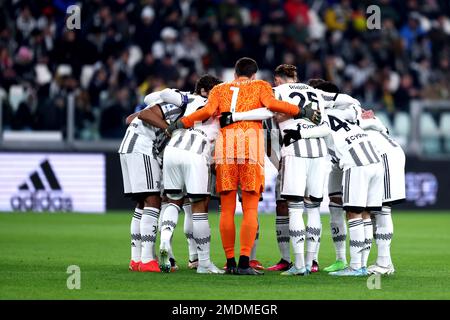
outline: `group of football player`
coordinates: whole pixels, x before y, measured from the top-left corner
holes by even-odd
[[[390,252],[393,230],[391,207],[405,198],[405,153],[373,112],[362,108],[359,101],[344,93],[333,83],[320,79],[311,79],[305,83],[298,82],[296,66],[282,64],[274,70],[274,89],[266,81],[256,80],[257,63],[249,58],[240,58],[236,64],[234,81],[223,83],[215,76],[205,75],[197,81],[194,94],[169,88],[146,95],[142,109],[127,117],[128,128],[119,148],[125,194],[136,202],[131,224],[131,253],[130,270],[145,272],[172,272],[178,269],[172,249],[172,240],[180,212],[184,210],[184,232],[188,243],[189,257],[188,267],[200,273],[219,274],[262,275],[264,267],[256,259],[259,230],[257,218],[257,207],[264,184],[264,152],[278,171],[276,191],[276,233],[281,260],[265,270],[282,271],[281,275],[306,275],[319,271],[318,258],[322,229],[320,210],[324,190],[328,189],[331,233],[337,261],[323,270],[334,276],[363,276],[369,274],[393,274],[394,270]],[[217,268],[210,258],[211,231],[208,219],[209,198],[219,196],[221,205],[220,234],[227,262],[224,268]],[[235,233],[234,216],[238,192],[243,206],[243,221],[241,227],[239,264],[235,260]],[[368,258],[374,238],[377,246],[377,261],[368,268]],[[350,260],[347,264],[347,236],[349,245]],[[155,248],[158,234],[160,240],[159,251]],[[304,212],[307,216],[306,227],[303,218]],[[291,261],[291,245],[294,259]]]

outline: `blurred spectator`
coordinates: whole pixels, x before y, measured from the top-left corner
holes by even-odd
[[[177,40],[178,36],[178,31],[171,27],[166,27],[161,30],[160,36],[161,40],[154,43],[152,47],[152,53],[155,59],[161,59],[167,55],[172,55],[177,61],[183,54],[183,49],[179,41]]]
[[[157,76],[161,77],[166,84],[170,87],[178,87],[176,83],[180,80],[179,77],[179,73],[174,61],[173,57],[169,54],[166,54],[162,59],[160,63],[157,64],[155,72]]]
[[[156,69],[155,62],[154,58],[151,52],[147,52],[141,61],[141,62],[137,63],[134,68],[134,75],[136,78],[138,86],[139,85],[143,83],[147,78],[156,73]]]
[[[44,130],[48,131],[57,130],[65,130],[65,126],[67,117],[66,108],[66,99],[62,96],[55,96],[54,98],[50,98],[44,103],[38,105],[35,115],[35,119],[36,123],[35,128],[38,130]]]
[[[112,139],[118,139],[122,138],[125,132],[126,128],[125,123],[125,119],[128,115],[132,113],[133,104],[130,100],[129,92],[127,88],[121,88],[115,92],[115,100],[112,105],[108,106],[102,111],[100,119],[100,133],[103,138]]]
[[[155,12],[153,8],[149,6],[145,6],[142,10],[140,16],[140,21],[136,25],[136,31],[134,37],[135,41],[140,47],[143,52],[147,52],[151,50],[153,43],[158,39],[160,30],[159,24],[157,19],[155,19]]]
[[[36,26],[36,21],[32,15],[29,7],[28,6],[24,6],[20,11],[16,21],[17,30],[19,33],[19,37],[21,37],[21,39],[26,39],[29,37]]]
[[[393,114],[398,111],[408,111],[411,99],[450,99],[450,6],[447,1],[403,1],[383,0],[367,1],[345,0],[264,0],[260,1],[214,0],[150,0],[136,1],[114,0],[80,0],[2,1],[0,9],[0,94],[4,96],[4,123],[8,128],[59,130],[65,128],[67,96],[71,93],[76,93],[76,119],[77,137],[89,139],[101,135],[108,138],[120,137],[124,129],[123,118],[135,103],[135,94],[139,98],[151,91],[169,87],[192,90],[198,76],[208,71],[220,76],[225,68],[232,68],[236,60],[243,56],[250,56],[256,59],[261,69],[271,71],[280,63],[291,63],[297,65],[299,78],[304,81],[311,77],[322,77],[336,82],[342,90],[360,99],[362,103]],[[82,5],[82,30],[67,30],[64,23],[66,7],[77,2]],[[366,29],[366,7],[373,2],[381,8],[381,30]],[[10,88],[25,89],[28,95],[24,101],[9,106]]]
[[[92,138],[93,134],[89,130],[95,121],[95,117],[91,105],[88,92],[82,89],[77,95],[75,99],[75,120],[76,138],[81,138],[88,139]]]
[[[288,18],[291,23],[296,22],[299,16],[301,18],[302,22],[302,24],[306,26],[309,24],[308,5],[302,0],[286,0],[284,7],[285,10]]]
[[[402,111],[409,112],[410,104],[411,100],[418,97],[419,93],[417,89],[413,86],[413,77],[409,74],[402,75],[399,89],[395,92],[394,96],[395,102],[395,111]]]

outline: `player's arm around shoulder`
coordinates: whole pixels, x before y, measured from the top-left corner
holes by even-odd
[[[271,111],[289,114],[293,116],[297,116],[301,111],[299,107],[293,104],[284,101],[278,100],[275,97],[271,86],[268,82],[261,80],[256,80],[259,87],[259,96],[261,104],[267,107]]]
[[[184,127],[185,128],[189,128],[193,126],[195,122],[205,120],[211,117],[217,110],[219,106],[220,98],[220,91],[223,85],[218,85],[211,89],[208,97],[208,101],[204,107],[196,111],[189,115],[182,118],[181,121]]]
[[[164,116],[159,105],[158,104],[148,108],[147,108],[139,112],[139,114],[137,115],[139,119],[151,125],[161,129],[166,129],[168,126],[167,122],[165,121]]]

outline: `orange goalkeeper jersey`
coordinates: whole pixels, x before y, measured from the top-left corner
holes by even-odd
[[[272,88],[268,82],[261,80],[251,80],[246,77],[241,77],[232,81],[215,86],[211,91],[208,98],[208,102],[204,107],[185,117],[181,120],[186,128],[191,127],[198,121],[203,121],[214,115],[218,115],[223,112],[240,112],[249,111],[257,108],[266,107],[271,111],[285,113],[292,115],[296,115],[299,111],[299,107],[290,103],[278,100],[274,96]],[[216,142],[216,161],[220,163],[220,159],[248,159],[259,160],[259,154],[264,155],[264,145],[262,133],[262,121],[241,121],[232,124],[222,129]],[[258,149],[262,146],[262,151]],[[242,145],[245,141],[245,147]]]

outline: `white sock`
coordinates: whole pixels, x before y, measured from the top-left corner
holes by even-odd
[[[289,230],[290,240],[292,244],[294,256],[295,256],[295,267],[299,269],[305,267],[304,249],[305,235],[305,227],[302,215],[303,211],[303,202],[299,201],[300,202],[288,202],[289,218]]]
[[[365,239],[363,219],[361,218],[357,218],[348,220],[349,228],[349,235],[350,241],[349,239],[350,255],[350,267],[355,270],[360,269],[362,260],[362,252],[364,248],[365,244]]]
[[[184,221],[184,231],[188,244],[189,255],[189,259],[190,261],[194,261],[198,259],[197,250],[193,235],[193,229],[192,212],[192,208],[191,204],[188,203],[183,205],[183,209],[185,214]]]
[[[131,258],[134,262],[138,262],[141,261],[141,232],[140,227],[143,210],[144,209],[135,208],[135,210],[132,218],[130,227],[131,241]]]
[[[290,252],[290,248],[289,225],[289,216],[277,216],[276,219],[276,229],[277,241],[279,249],[282,259],[288,262],[291,262]]]
[[[318,263],[319,263],[319,254],[321,241],[322,229],[323,231],[322,227],[322,223],[321,226],[321,230],[317,245],[317,250],[315,255],[313,259],[314,260]]]
[[[253,247],[252,248],[249,259],[250,261],[252,260],[256,260],[256,252],[259,239],[259,220],[258,222],[258,226],[256,235]]]
[[[140,225],[141,239],[142,248],[141,255],[141,260],[143,263],[147,263],[150,261],[155,259],[155,244],[157,235],[158,227],[158,220],[160,211],[158,208],[148,207],[144,207],[144,208]]]
[[[204,267],[208,267],[210,264],[210,250],[211,232],[208,220],[208,213],[193,213],[193,234],[195,242],[197,246],[198,258],[199,262],[199,266]]]
[[[330,218],[330,223],[331,233],[334,245],[335,246],[336,260],[340,260],[347,264],[346,253],[347,226],[346,223],[345,214],[342,208],[342,205],[337,204],[333,202],[329,202]]]
[[[173,234],[172,232],[172,237],[170,239],[170,245],[168,254],[171,259],[175,260],[175,255],[174,257],[172,242],[173,244]]]
[[[160,217],[159,215],[158,226],[158,230],[161,230],[161,226],[163,215],[163,214],[169,203],[167,202],[162,202],[161,204]]]
[[[362,267],[367,267],[367,263],[369,256],[371,248],[373,237],[373,229],[372,220],[369,218],[363,220],[364,226],[365,242],[365,246],[363,251],[362,252]]]
[[[306,229],[306,255],[305,262],[307,267],[311,267],[313,260],[316,256],[318,249],[319,240],[321,232],[320,211],[320,203],[305,202],[305,209],[308,216],[307,224]]]
[[[386,267],[392,264],[390,249],[394,230],[391,212],[391,207],[383,206],[381,212],[376,212],[375,219],[376,223],[376,227],[374,236],[377,247],[378,253],[376,263],[378,265]]]
[[[169,249],[169,257],[171,250],[171,242],[174,230],[175,230],[178,220],[180,208],[177,204],[169,203],[165,209],[163,215],[161,225],[160,249]]]

